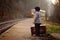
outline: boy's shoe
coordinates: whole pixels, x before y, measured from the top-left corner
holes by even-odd
[[[36,37],[40,37],[40,35],[36,35]]]

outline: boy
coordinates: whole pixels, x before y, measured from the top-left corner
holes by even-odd
[[[36,36],[40,36],[40,26],[41,22],[40,13],[40,7],[35,7],[34,18],[35,29],[36,31],[35,32]]]

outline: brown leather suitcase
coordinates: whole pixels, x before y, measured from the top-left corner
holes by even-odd
[[[35,34],[35,28],[33,27],[31,27],[31,35]]]
[[[46,26],[40,26],[40,34],[45,34],[46,32]]]
[[[46,34],[46,26],[42,25],[41,27],[40,25],[40,34]],[[35,33],[35,27],[31,27],[31,35],[34,35]]]

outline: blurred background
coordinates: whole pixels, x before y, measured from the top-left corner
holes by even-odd
[[[0,0],[0,22],[11,20],[19,19],[22,18],[31,17],[31,14],[30,13],[32,8],[36,7],[37,6],[41,7],[41,11],[42,10],[46,11],[45,15],[46,13],[46,17],[48,17],[49,21],[53,22],[60,23],[60,0]]]

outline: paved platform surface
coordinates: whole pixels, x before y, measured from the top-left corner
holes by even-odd
[[[31,36],[30,27],[33,25],[32,21],[33,23],[33,19],[31,18],[30,18],[23,20],[18,22],[18,23],[13,26],[8,30],[0,35],[0,40],[43,40],[41,38],[37,38],[36,36],[36,38]]]
[[[60,39],[60,33],[52,33],[51,35],[56,38],[59,39]]]
[[[17,23],[17,24],[13,26],[8,30],[1,35],[0,36],[0,40],[31,40],[31,37],[30,28],[33,23],[32,24],[33,20],[32,22],[33,19],[29,18],[24,20],[23,20]]]

